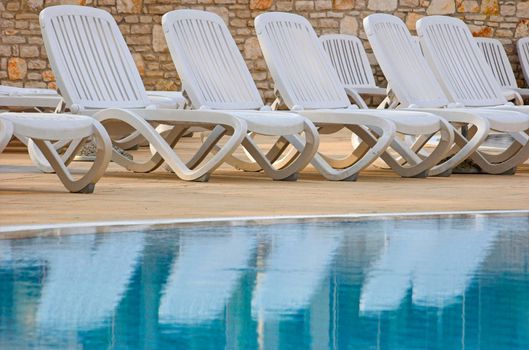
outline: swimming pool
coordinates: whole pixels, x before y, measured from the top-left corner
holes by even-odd
[[[529,216],[479,216],[274,225],[239,227],[205,227],[105,234],[93,234],[0,241],[0,349],[300,349],[528,349],[529,343]]]

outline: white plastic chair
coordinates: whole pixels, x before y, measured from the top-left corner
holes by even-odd
[[[526,84],[526,86],[529,86],[529,37],[523,37],[517,41],[517,51],[519,60],[522,70]]]
[[[349,97],[359,106],[366,109],[367,106],[361,95],[387,97],[386,89],[377,86],[372,71],[367,54],[361,41],[358,37],[352,35],[340,34],[330,34],[320,36],[320,40],[331,61],[333,66],[337,72],[340,80],[344,86]]]
[[[490,67],[495,77],[504,90],[504,96],[506,96],[508,100],[512,100],[518,105],[523,105],[524,103],[523,98],[529,97],[529,89],[525,89],[519,88],[511,65],[504,47],[498,39],[477,37],[475,39],[479,47],[482,51],[486,60]]]
[[[456,137],[457,147],[453,147],[445,164],[455,166],[469,158],[477,164],[483,172],[494,174],[512,173],[521,160],[521,156],[502,158],[496,158],[478,149],[492,130],[505,133],[524,129],[526,117],[520,113],[510,112],[500,112],[487,109],[464,108],[464,104],[458,104],[450,101],[447,94],[446,86],[440,84],[425,58],[417,49],[417,45],[403,21],[397,17],[384,14],[375,14],[367,17],[364,21],[364,27],[374,52],[399,104],[399,108],[408,108],[424,110],[441,116],[452,123]],[[464,133],[465,128],[468,132]]]
[[[273,147],[265,154],[259,150],[253,139],[249,135],[243,143],[249,152],[251,160],[247,161],[232,157],[227,161],[237,168],[249,171],[262,170],[271,177],[287,179],[287,174],[291,174],[293,180],[298,172],[310,162],[317,150],[319,143],[318,131],[310,121],[300,116],[284,112],[273,112],[270,108],[265,106],[241,55],[227,27],[220,16],[208,12],[192,10],[179,10],[166,13],[161,19],[170,52],[181,80],[183,89],[189,97],[193,108],[203,110],[225,110],[246,120],[249,126],[249,131],[256,131],[261,134],[280,137]],[[299,155],[290,162],[276,162],[289,144],[293,145]],[[305,132],[305,141],[300,137],[299,132]]]
[[[106,131],[100,123],[89,117],[46,113],[20,113],[8,112],[0,114],[0,152],[4,149],[12,136],[16,137],[21,140],[28,140],[38,152],[38,156],[42,157],[51,167],[67,189],[71,192],[90,193],[94,191],[95,185],[104,173],[110,160],[112,147],[110,139]],[[97,147],[95,160],[90,169],[82,176],[76,179],[71,173],[67,167],[87,139],[93,139]],[[69,147],[69,151],[60,156],[51,141],[59,141],[67,145],[76,139],[74,147]],[[37,155],[29,153],[32,158]]]
[[[131,160],[115,151],[113,153],[113,160],[128,169],[137,172],[148,172],[157,168],[165,161],[178,177],[184,180],[207,181],[211,172],[223,163],[224,159],[238,147],[246,135],[247,127],[245,121],[228,113],[205,111],[194,111],[170,109],[158,109],[151,104],[129,50],[114,18],[106,11],[89,7],[64,5],[46,8],[40,14],[40,21],[44,42],[57,83],[66,104],[72,113],[87,114],[104,123],[117,123],[141,134],[156,151],[148,161],[142,163]],[[172,149],[188,128],[193,126],[199,126],[216,130],[214,137],[208,138],[192,159],[186,163]],[[205,160],[212,147],[225,134],[231,135],[217,154]],[[154,129],[157,124],[169,124],[175,126],[164,138]],[[121,129],[111,129],[111,138],[121,140],[129,135]]]
[[[19,108],[30,109],[49,108],[60,109],[62,101],[62,99],[55,90],[35,88],[23,88],[4,85],[0,85],[0,108]]]
[[[461,103],[467,106],[485,107],[508,111],[516,111],[526,114],[526,118],[507,116],[505,112],[498,112],[502,122],[509,123],[511,128],[516,125],[510,134],[516,141],[507,151],[490,159],[500,161],[516,154],[519,159],[527,159],[529,147],[529,125],[527,117],[529,113],[529,106],[515,106],[511,103],[508,103],[500,85],[495,78],[483,55],[469,29],[463,21],[442,16],[433,16],[424,21],[418,21],[418,32],[421,38],[427,60],[439,77],[442,84],[447,90],[449,99],[457,103]],[[456,68],[460,71],[442,65],[446,59],[456,59],[459,63]],[[450,37],[453,41],[445,41],[446,36]],[[439,30],[440,26],[444,27],[443,32]]]
[[[56,90],[41,88],[23,88],[4,85],[0,85],[0,108],[28,108],[40,111],[40,108],[53,108],[57,111],[61,110],[63,100]],[[160,108],[184,108],[186,101],[182,93],[178,91],[146,91],[151,103]]]
[[[321,127],[319,133],[333,133],[345,127],[360,137],[364,141],[351,156],[343,159],[336,159],[321,156],[315,159],[338,168],[348,167],[351,172],[356,173],[380,157],[394,170],[402,176],[409,177],[424,177],[443,158],[446,151],[451,147],[453,136],[450,125],[446,121],[427,113],[403,111],[360,110],[352,106],[338,77],[314,30],[307,19],[298,15],[283,13],[263,13],[255,19],[256,32],[266,61],[275,83],[275,87],[286,105],[292,110],[309,118]],[[428,157],[423,158],[417,154],[424,144],[417,144],[410,147],[398,138],[381,143],[389,129],[381,129],[382,123],[391,123],[397,132],[405,135],[424,136],[426,141],[437,133],[441,133],[441,141]],[[388,145],[401,156],[396,158],[386,151]],[[377,143],[376,135],[381,136]]]

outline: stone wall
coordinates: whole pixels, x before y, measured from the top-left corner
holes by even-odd
[[[99,7],[111,12],[117,20],[131,50],[147,89],[170,90],[180,89],[178,79],[165,43],[160,23],[163,14],[174,9],[183,8],[202,9],[215,12],[226,20],[251,70],[257,85],[268,102],[273,98],[272,85],[253,30],[253,18],[265,11],[285,11],[298,13],[310,19],[319,34],[340,32],[358,35],[365,40],[365,35],[362,28],[362,19],[373,12],[386,12],[395,14],[405,20],[410,29],[414,30],[415,22],[425,15],[442,14],[457,16],[465,20],[475,35],[480,36],[496,37],[502,40],[508,52],[518,78],[524,87],[516,55],[515,42],[517,38],[529,35],[529,1],[468,0],[253,0],[0,0],[0,82],[7,85],[55,88],[54,78],[48,64],[39,29],[38,12],[45,7],[60,4],[77,4]],[[378,80],[384,86],[384,79],[374,59],[370,57]]]

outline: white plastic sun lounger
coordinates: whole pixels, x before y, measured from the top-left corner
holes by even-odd
[[[30,157],[39,157],[39,160],[33,159],[34,163],[44,162],[48,163],[67,189],[71,192],[92,193],[97,182],[104,173],[110,160],[112,147],[110,139],[106,131],[100,123],[89,117],[46,113],[21,113],[8,112],[0,114],[0,153],[13,135],[21,140],[28,139],[36,152],[30,152]],[[95,160],[90,169],[82,176],[76,179],[71,173],[67,167],[86,140],[90,138],[94,140],[97,148]],[[52,145],[51,141],[63,141],[67,146],[72,140],[78,140],[75,145],[69,147],[67,152],[61,156]]]
[[[60,246],[43,243],[41,249],[37,252],[38,260],[42,259],[48,271],[44,283],[35,317],[38,329],[47,332],[66,332],[79,329],[86,331],[99,328],[106,322],[110,322],[117,308],[125,293],[139,261],[144,248],[144,233],[135,233],[124,240],[120,235],[84,235],[69,242],[67,236],[62,240]]]
[[[511,135],[516,141],[503,153],[489,157],[494,161],[501,162],[512,157],[521,163],[529,157],[529,106],[515,106],[507,102],[501,87],[498,83],[470,31],[464,22],[455,18],[440,16],[432,16],[417,22],[417,28],[426,58],[446,91],[450,100],[470,107],[485,107],[494,108],[500,116],[498,117],[504,124],[510,124]],[[525,113],[527,118],[509,116],[506,111],[515,111]],[[458,65],[446,65],[449,61],[458,63]]]
[[[40,112],[54,108],[54,112],[64,112],[64,104],[62,98],[56,90],[40,88],[24,88],[0,85],[0,109],[5,109],[9,111],[29,111],[34,110]],[[177,91],[147,91],[150,103],[160,108],[184,108],[186,101],[181,92]],[[31,144],[28,150],[33,159],[38,162],[35,165],[41,170],[45,172],[53,172],[53,170],[47,162],[41,163],[39,161],[43,160],[38,151]],[[129,137],[116,143],[118,146],[127,149],[136,146],[136,142],[142,137],[138,134]],[[55,149],[59,149],[65,146],[63,141],[54,145]],[[28,145],[28,139],[21,137],[19,139],[23,144]],[[171,127],[161,127],[157,130],[161,132]]]
[[[503,89],[504,94],[508,100],[512,100],[518,105],[523,105],[524,103],[523,98],[529,97],[529,89],[525,88],[519,88],[511,65],[504,47],[498,39],[478,37],[475,39],[492,71],[494,76]]]
[[[24,88],[0,85],[0,107],[13,107],[34,108],[38,109],[43,107],[60,109],[61,104],[63,100],[56,90],[41,88]],[[184,108],[186,101],[181,91],[147,91],[147,94],[152,104],[160,108]]]
[[[478,149],[492,131],[502,133],[508,133],[524,130],[527,117],[517,112],[501,112],[485,109],[465,108],[463,104],[454,103],[450,101],[446,90],[437,80],[436,76],[428,64],[425,58],[417,49],[417,45],[403,21],[397,17],[384,14],[374,14],[364,19],[364,26],[373,50],[397,100],[399,108],[411,108],[415,110],[425,110],[441,116],[452,123],[456,137],[456,143],[457,147],[453,147],[448,156],[452,156],[445,163],[455,166],[469,158],[478,165],[483,172],[494,174],[510,174],[514,173],[516,166],[523,161],[524,155],[520,153],[514,157],[495,157]],[[462,131],[469,130],[466,134]]]
[[[163,289],[158,314],[160,323],[168,325],[181,324],[198,324],[212,321],[221,316],[226,307],[241,281],[244,269],[247,268],[256,246],[256,237],[252,235],[243,235],[222,232],[209,235],[197,235],[192,233],[181,237],[181,243],[178,255],[175,259],[168,279]]]
[[[519,62],[521,66],[526,86],[529,86],[529,37],[524,37],[520,39],[519,39],[516,44]]]
[[[182,82],[183,89],[189,97],[193,108],[203,110],[223,110],[247,120],[249,131],[257,131],[262,134],[281,137],[265,155],[259,150],[256,143],[251,136],[247,136],[243,143],[251,157],[249,161],[233,157],[229,158],[228,162],[237,168],[250,171],[264,170],[265,174],[277,179],[295,179],[299,171],[308,165],[316,152],[319,144],[319,138],[317,130],[309,120],[293,113],[271,111],[269,107],[264,105],[256,86],[237,46],[222,18],[214,13],[194,10],[179,10],[166,13],[162,19],[162,23],[171,55]],[[290,143],[296,148],[297,158],[284,163],[273,164],[283,153]],[[300,137],[300,132],[304,132],[305,140]]]
[[[352,106],[338,77],[314,30],[307,19],[298,15],[283,13],[266,13],[258,16],[255,21],[256,32],[266,61],[275,83],[275,87],[286,105],[293,111],[309,118],[320,127],[320,134],[333,133],[345,127],[357,134],[363,141],[351,156],[341,159],[335,159],[325,156],[315,157],[315,166],[321,169],[333,167],[327,172],[345,169],[354,175],[380,157],[395,171],[403,177],[420,177],[427,176],[430,170],[435,169],[453,143],[453,132],[449,124],[440,118],[428,113],[403,111],[359,110],[356,106]],[[383,127],[384,123],[393,124],[395,132],[405,135],[423,136],[424,140],[410,147],[398,138],[389,139],[386,134],[390,129]],[[425,158],[417,154],[433,134],[441,134],[439,145]],[[396,158],[386,150],[389,145],[400,157]],[[381,136],[378,140],[374,135]]]
[[[21,108],[28,109],[53,108],[59,111],[63,99],[58,95],[56,91],[51,89],[31,88],[24,88],[0,85],[0,108]]]
[[[309,306],[312,298],[328,273],[328,270],[341,243],[341,236],[322,235],[314,229],[298,233],[291,233],[283,235],[271,235],[271,251],[266,260],[266,268],[264,272],[259,272],[252,297],[252,318],[268,320],[280,319],[286,315],[292,315]]]
[[[363,98],[358,95],[387,97],[387,93],[386,88],[377,87],[368,57],[361,40],[357,36],[342,34],[330,34],[320,36],[320,40],[332,63],[349,97],[359,106],[363,108],[368,108]]]
[[[110,124],[124,124],[130,128],[132,134],[138,132],[148,141],[155,151],[149,160],[143,163],[128,159],[114,150],[112,160],[128,169],[137,172],[148,172],[157,168],[165,161],[178,177],[184,180],[207,181],[210,175],[241,143],[247,133],[247,122],[226,112],[177,110],[173,109],[158,109],[151,104],[129,50],[114,18],[106,11],[90,7],[65,5],[46,8],[40,14],[40,23],[45,45],[59,88],[67,106],[73,114],[87,114],[106,124],[112,139],[121,140],[130,135],[114,134]],[[187,129],[194,126],[216,130],[214,134],[207,139],[192,159],[186,163],[172,149]],[[230,135],[220,150],[213,157],[206,158],[215,144],[224,136]],[[175,127],[164,137],[157,133],[154,127],[159,124],[169,124]]]

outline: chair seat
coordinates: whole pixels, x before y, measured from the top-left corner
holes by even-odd
[[[82,138],[92,135],[93,131],[93,119],[89,117],[47,113],[1,113],[0,118],[10,121],[14,127],[14,133],[30,138],[34,138],[52,140],[62,140]]]
[[[252,131],[267,135],[289,135],[302,132],[305,124],[305,118],[293,113],[286,112],[266,111],[240,111],[226,111],[231,114],[246,121],[248,127],[248,131]]]
[[[24,88],[8,86],[4,85],[0,85],[0,95],[19,96],[43,95],[46,96],[58,96],[56,90],[39,88]]]
[[[387,95],[386,90],[387,89],[375,86],[372,87],[362,86],[347,85],[346,87],[351,89],[362,95],[380,96],[384,96],[385,97]]]
[[[432,114],[425,112],[408,111],[398,110],[400,111],[392,110],[389,111],[372,109],[368,110],[362,109],[332,109],[328,110],[308,110],[299,113],[311,119],[314,123],[329,124],[348,124],[355,123],[355,115],[361,115],[375,117],[391,121],[395,123],[399,132],[414,134],[421,133],[433,133],[439,131],[440,122],[440,118]]]
[[[159,108],[184,108],[186,101],[181,91],[147,91],[147,95],[152,104],[153,104]]]
[[[471,111],[481,117],[488,119],[492,129],[510,132],[518,132],[524,129],[529,129],[529,106],[513,106],[507,105],[505,106],[500,106],[488,108],[481,108],[471,109]],[[464,110],[469,111],[469,109]]]

